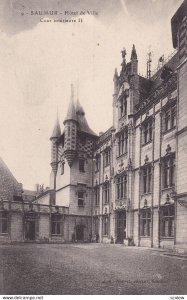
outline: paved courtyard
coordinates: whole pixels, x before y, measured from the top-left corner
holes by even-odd
[[[84,244],[25,244],[21,245],[0,245],[0,294],[17,294],[15,295],[28,294],[50,295],[57,294],[148,294],[187,294],[187,258],[175,256],[171,256],[164,252],[148,249],[138,249],[134,247],[126,247],[122,245]]]

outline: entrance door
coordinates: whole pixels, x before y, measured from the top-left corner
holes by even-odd
[[[35,222],[33,219],[32,221],[30,220],[28,221],[27,219],[25,229],[26,229],[25,232],[25,239],[30,240],[35,240]]]
[[[76,240],[79,241],[84,241],[84,225],[77,225],[76,228]]]
[[[123,242],[126,237],[126,211],[119,211],[121,212],[117,212],[117,219],[116,217],[117,225],[116,223],[117,227],[117,241],[115,242],[119,243],[123,243]]]

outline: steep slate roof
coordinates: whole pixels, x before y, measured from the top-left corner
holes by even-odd
[[[164,64],[164,66],[159,69],[150,79],[145,78],[141,76],[139,76],[139,85],[140,99],[138,105],[139,105],[147,99],[151,97],[151,96],[156,90],[164,85],[164,82],[162,78],[161,78],[164,68],[168,68],[171,69],[172,73],[172,76],[175,76],[175,72],[179,62],[178,52],[174,54],[174,55],[168,62]]]
[[[97,136],[97,135],[89,126],[85,116],[85,112],[83,108],[78,99],[77,100],[76,105],[74,102],[74,94],[73,87],[71,84],[71,94],[70,101],[66,117],[64,121],[64,125],[67,120],[73,120],[77,122],[79,126],[77,130],[91,135]]]

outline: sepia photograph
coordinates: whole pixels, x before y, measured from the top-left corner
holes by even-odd
[[[0,0],[0,212],[0,300],[44,300],[68,296],[117,295],[143,297],[157,296],[172,300],[185,300],[187,293],[187,0]]]

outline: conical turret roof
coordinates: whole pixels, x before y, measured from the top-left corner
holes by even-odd
[[[72,83],[71,88],[71,95],[68,109],[66,117],[64,121],[64,123],[68,120],[73,120],[77,121],[76,110],[75,111],[74,96],[74,88]]]
[[[76,111],[77,119],[79,126],[79,130],[83,132],[87,133],[91,135],[95,135],[96,137],[96,133],[93,133],[95,132],[91,130],[86,119],[84,110],[80,103],[78,99],[77,100],[76,107]]]
[[[55,125],[50,139],[55,138],[57,138],[61,136],[61,130],[59,122],[58,116],[57,114],[57,119]]]

